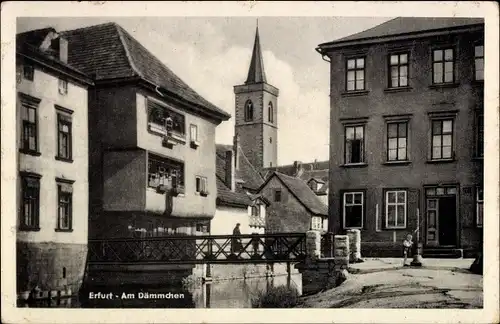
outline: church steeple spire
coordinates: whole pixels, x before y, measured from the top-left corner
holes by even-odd
[[[246,84],[262,83],[262,82],[266,83],[266,77],[264,68],[264,64],[262,56],[258,26],[258,21],[257,24],[255,38],[254,45],[247,79],[245,83]]]

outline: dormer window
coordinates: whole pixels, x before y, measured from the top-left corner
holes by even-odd
[[[32,81],[34,80],[34,69],[33,65],[29,64],[25,64],[24,66],[23,64],[23,77],[25,80]]]
[[[316,181],[312,180],[311,180],[309,184],[310,187],[312,191],[317,191],[318,189],[318,183]]]
[[[68,92],[68,81],[63,79],[59,79],[58,82],[59,94],[64,95],[66,95]]]

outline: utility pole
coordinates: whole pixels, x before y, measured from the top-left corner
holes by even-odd
[[[420,242],[420,215],[419,208],[416,209],[417,215],[417,228],[416,230],[417,234],[417,238],[416,242],[417,246],[416,251],[413,256],[413,261],[409,264],[412,266],[418,266],[418,267],[422,266],[422,255],[421,257],[422,249],[422,245]]]

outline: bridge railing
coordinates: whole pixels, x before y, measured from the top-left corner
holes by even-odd
[[[277,262],[302,261],[306,256],[305,233],[279,233],[277,234],[263,234],[241,235],[237,236],[227,235],[184,236],[178,235],[142,238],[122,238],[89,240],[88,245],[89,262],[94,264],[101,263],[115,263],[119,264],[126,263],[241,263]]]

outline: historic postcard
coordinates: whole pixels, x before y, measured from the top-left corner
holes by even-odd
[[[258,2],[200,3],[108,2],[8,3],[2,7],[2,319],[5,323],[37,322],[253,322],[455,322],[492,323],[498,321],[498,9],[493,3],[423,3]]]

